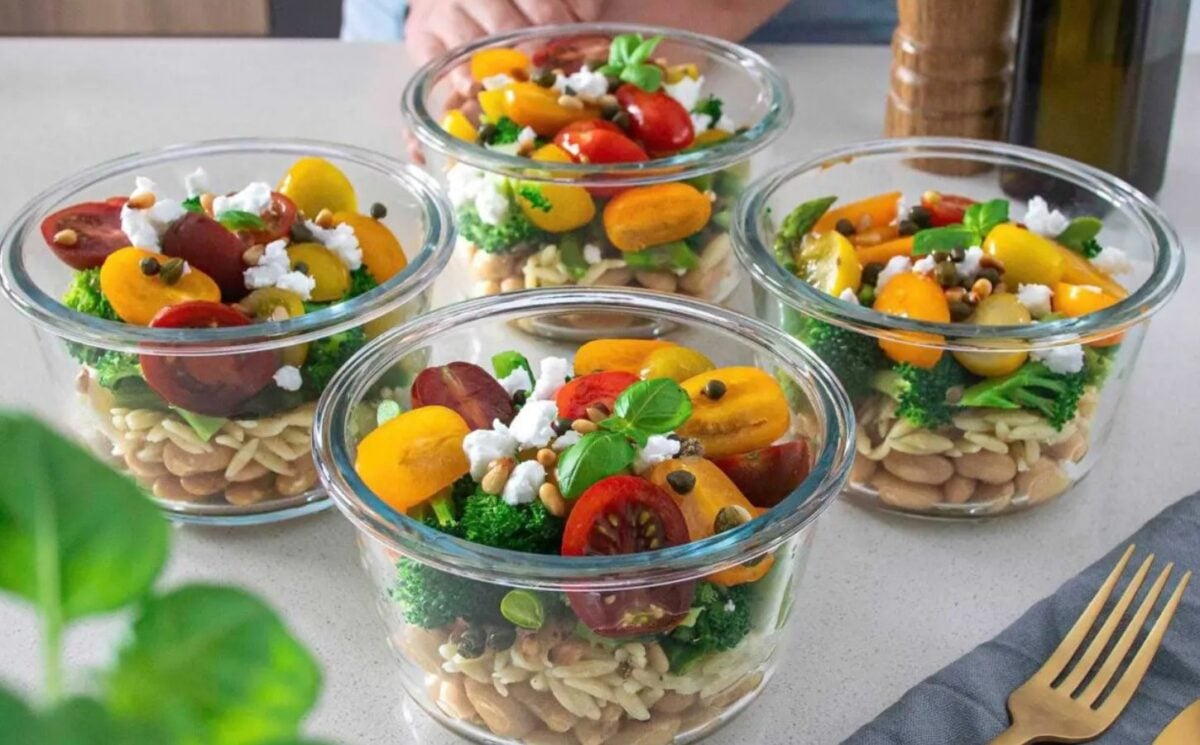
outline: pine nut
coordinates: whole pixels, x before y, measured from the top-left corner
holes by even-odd
[[[557,102],[561,107],[574,110],[582,110],[584,107],[582,100],[576,96],[567,95],[563,94],[558,98]]]
[[[987,278],[979,278],[972,284],[971,293],[979,300],[983,300],[991,294],[993,289],[992,283]]]
[[[156,201],[156,196],[152,192],[144,191],[137,191],[132,194],[127,201],[127,205],[132,209],[146,209],[153,206]]]
[[[503,490],[515,466],[515,461],[511,458],[501,458],[490,462],[488,471],[480,482],[480,486],[485,493],[498,496]]]
[[[68,228],[56,232],[53,238],[54,244],[65,246],[71,246],[76,244],[78,240],[78,235],[75,230]]]
[[[572,422],[571,429],[582,435],[597,431],[598,425],[594,422],[588,419],[578,419]]]
[[[557,455],[551,448],[542,448],[537,452],[536,457],[537,462],[547,469],[551,467],[557,462]]]
[[[549,512],[556,517],[562,517],[566,515],[567,511],[566,504],[558,487],[551,483],[547,482],[541,485],[538,493],[539,499]]]
[[[199,196],[199,203],[206,214],[211,215],[213,214],[213,207],[215,199],[215,195],[210,192],[205,192]]]
[[[314,221],[319,226],[323,228],[330,228],[333,224],[333,215],[331,211],[326,208],[319,211]]]
[[[242,256],[244,263],[248,266],[257,266],[264,253],[265,249],[263,245],[259,244],[255,244],[245,250]]]
[[[601,404],[591,406],[587,407],[586,412],[587,418],[593,422],[598,423],[608,418],[609,414],[607,408]]]

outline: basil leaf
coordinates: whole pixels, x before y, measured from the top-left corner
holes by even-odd
[[[794,248],[836,201],[836,195],[810,200],[799,205],[784,218],[774,239],[773,248],[777,261],[793,275],[798,271],[794,256]]]
[[[637,429],[654,434],[663,434],[684,423],[692,412],[691,399],[678,383],[667,377],[636,382],[619,395],[614,405],[614,416],[621,418]]]
[[[569,499],[577,498],[590,486],[603,478],[620,473],[632,464],[637,452],[623,435],[609,431],[597,431],[586,434],[575,444],[565,450],[560,456],[557,467],[558,483],[563,496]]]
[[[636,443],[640,447],[645,447],[648,442],[649,434],[637,428],[627,421],[618,417],[609,417],[598,424],[603,429],[620,434]]]
[[[966,208],[963,220],[963,226],[975,232],[981,242],[995,226],[1008,221],[1009,217],[1009,201],[1002,199],[995,199],[985,202],[972,204]]]
[[[1102,222],[1097,218],[1089,216],[1081,216],[1071,220],[1067,228],[1058,235],[1055,240],[1059,243],[1078,253],[1083,253],[1085,243],[1096,238],[1103,226]]]
[[[232,231],[249,230],[257,230],[264,229],[266,225],[261,216],[249,212],[238,210],[231,210],[222,213],[217,219],[223,226]]]
[[[635,66],[626,66],[619,75],[620,79],[633,84],[648,92],[656,92],[661,86],[664,71],[656,65],[637,65]]]
[[[203,213],[204,210],[200,203],[199,196],[194,197],[190,197],[182,201],[181,205],[186,211],[196,213]]]
[[[699,261],[697,256],[684,241],[676,241],[671,243],[658,245],[640,251],[624,253],[622,257],[628,267],[636,269],[693,269],[699,266]]]
[[[918,231],[914,236],[914,242],[912,252],[912,256],[922,256],[937,251],[947,251],[961,247],[969,247],[978,243],[979,236],[975,231],[960,225],[951,225],[942,227],[932,228]]]
[[[16,732],[15,743],[34,745],[143,745],[147,743],[162,743],[167,741],[158,728],[116,721],[100,702],[90,698],[76,697],[62,702],[49,711],[42,713],[38,720],[30,725],[36,732],[36,738],[22,739],[20,731]],[[0,731],[7,735],[14,733],[4,726],[2,714],[0,716]]]
[[[311,656],[264,603],[239,589],[191,584],[146,601],[134,623],[130,640],[120,652],[115,668],[104,683],[108,707],[120,719],[158,724],[167,730],[170,742],[239,745],[296,737],[300,721],[316,701],[320,674]]]
[[[639,34],[621,34],[614,38],[610,44],[610,49],[609,64],[618,66],[622,66],[628,61],[630,56],[636,48],[641,38]]]
[[[533,372],[529,362],[525,356],[518,352],[512,350],[498,353],[490,359],[497,378],[505,378],[517,369],[525,369],[531,383],[535,380]]]
[[[632,64],[640,64],[649,60],[652,53],[664,37],[661,35],[656,35],[648,39],[642,41],[628,54],[627,61]]]
[[[38,605],[51,624],[115,610],[146,594],[167,557],[168,527],[155,506],[132,480],[115,472],[83,448],[25,414],[0,413],[0,484],[0,587]]]

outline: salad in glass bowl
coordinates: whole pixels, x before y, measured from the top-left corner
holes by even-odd
[[[850,406],[827,369],[776,329],[714,307],[645,292],[572,289],[481,299],[430,314],[375,342],[336,377],[318,410],[317,446],[322,477],[339,508],[358,526],[363,563],[374,582],[407,693],[450,728],[484,742],[683,742],[710,731],[749,703],[773,673],[815,517],[841,489],[851,463]],[[581,314],[636,313],[673,323],[681,335],[672,341],[622,338],[551,344],[511,333],[512,319],[565,311]],[[395,367],[423,367],[406,390],[380,382]]]
[[[421,69],[405,91],[405,117],[446,181],[456,216],[465,295],[478,296],[531,288],[573,285],[632,286],[720,301],[736,286],[728,234],[732,204],[746,183],[749,156],[772,141],[788,123],[792,111],[783,80],[762,58],[740,47],[703,36],[617,24],[538,28],[490,38],[451,52]]]
[[[855,403],[857,458],[848,493],[859,501],[906,513],[944,517],[988,516],[1036,506],[1065,492],[1095,463],[1150,317],[1179,285],[1183,258],[1176,238],[1153,203],[1124,183],[1078,163],[1025,149],[966,140],[897,140],[849,146],[777,172],[754,188],[739,208],[736,239],[739,254],[755,277],[757,310],[810,347],[833,368]],[[1043,192],[1023,198],[1002,196],[999,183],[1037,183]],[[972,162],[974,177],[936,176],[937,166]]]
[[[324,504],[310,450],[314,403],[337,369],[370,338],[428,306],[428,283],[449,258],[452,230],[434,184],[415,168],[354,148],[303,142],[234,140],[163,149],[96,166],[50,189],[25,207],[3,238],[3,282],[6,295],[41,328],[60,340],[47,345],[54,375],[72,382],[82,419],[73,428],[95,437],[98,446],[181,520],[260,521],[313,510]]]

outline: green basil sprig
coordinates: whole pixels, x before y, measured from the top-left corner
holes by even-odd
[[[912,256],[921,256],[936,252],[981,245],[989,232],[996,226],[1009,221],[1009,201],[1002,199],[994,199],[986,202],[974,203],[966,208],[962,223],[921,230],[914,235]]]
[[[517,351],[510,350],[495,354],[491,359],[492,365],[497,378],[505,378],[517,369],[525,370],[531,383],[535,380],[532,368],[527,358]]]
[[[617,35],[611,42],[608,63],[596,70],[607,76],[615,76],[648,92],[655,92],[662,86],[663,70],[656,65],[647,63],[654,50],[663,39],[660,34],[645,40],[640,34],[633,33]]]
[[[632,427],[650,434],[663,434],[671,431],[685,422],[692,413],[692,404],[689,396],[677,382],[667,378],[656,378],[635,383],[620,394],[614,405],[613,418],[622,420]]]
[[[204,209],[200,202],[199,196],[194,196],[186,199],[181,202],[183,209],[189,212],[204,214]]]
[[[249,230],[259,230],[263,229],[267,226],[261,216],[250,212],[238,210],[232,210],[221,213],[218,220],[223,226],[232,231]]]
[[[557,472],[559,487],[564,498],[571,499],[579,497],[588,487],[604,478],[621,473],[634,462],[636,452],[633,446],[625,436],[617,432],[600,430],[586,434],[575,444],[563,451],[558,461]]]
[[[798,270],[794,256],[794,250],[801,240],[837,200],[836,195],[810,200],[799,205],[784,218],[774,239],[773,249],[777,262],[792,274],[797,274]]]
[[[1080,216],[1071,220],[1067,227],[1054,239],[1059,243],[1078,253],[1086,254],[1089,242],[1094,242],[1103,225],[1099,219],[1089,216]]]

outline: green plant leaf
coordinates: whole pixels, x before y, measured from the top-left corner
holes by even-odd
[[[0,687],[0,733],[4,736],[2,740],[6,745],[42,745],[36,737],[37,733],[37,720],[33,712],[27,704],[14,693]]]
[[[683,240],[655,246],[638,251],[624,253],[622,257],[629,267],[637,269],[674,269],[678,268],[688,270],[698,267],[699,263],[698,257]]]
[[[610,431],[596,431],[583,436],[580,441],[565,450],[559,458],[557,469],[558,482],[563,496],[569,499],[577,498],[590,486],[603,478],[622,472],[632,464],[637,453],[624,435]]]
[[[158,510],[133,481],[112,470],[81,447],[27,415],[3,412],[0,416],[0,440],[6,444],[0,451],[0,587],[38,604],[43,613],[60,613],[62,621],[115,610],[146,594],[159,572],[167,554],[167,525]]]
[[[131,639],[121,651],[116,667],[106,680],[106,699],[115,716],[135,722],[159,724],[179,745],[248,745],[295,737],[300,721],[315,703],[320,681],[318,667],[303,646],[288,632],[274,612],[258,599],[238,589],[191,584],[147,601],[134,624]]]
[[[627,60],[633,64],[640,64],[646,62],[664,37],[661,35],[656,35],[650,38],[640,41],[628,55]]]
[[[937,251],[947,251],[957,248],[969,247],[978,243],[978,237],[975,231],[965,227],[951,225],[947,226],[920,230],[914,235],[913,256],[922,256]]]
[[[837,196],[828,196],[807,201],[799,205],[784,218],[774,238],[773,249],[777,261],[792,274],[796,274],[797,268],[794,256],[794,250],[804,236],[811,231],[817,222],[837,200]]]
[[[46,712],[36,713],[11,692],[0,689],[0,741],[6,745],[137,745],[158,744],[168,742],[153,728],[136,727],[114,720],[101,704],[93,699],[79,697],[65,700]]]
[[[200,202],[199,196],[190,197],[182,201],[181,205],[186,211],[196,213],[204,213],[204,209]]]
[[[259,230],[263,229],[267,226],[261,216],[250,212],[238,210],[230,210],[220,214],[218,220],[223,226],[232,231],[247,230]]]
[[[972,204],[966,208],[963,220],[963,227],[973,231],[978,237],[979,244],[995,226],[1008,221],[1009,217],[1009,201],[1004,199],[994,199],[986,202]]]
[[[634,428],[654,434],[668,433],[686,421],[692,412],[691,399],[678,383],[668,378],[656,378],[635,383],[621,393],[614,403],[614,416],[626,421]]]
[[[1081,216],[1071,220],[1066,229],[1055,238],[1056,241],[1078,253],[1084,253],[1086,243],[1095,239],[1103,227],[1103,223],[1099,219],[1089,216]]]
[[[619,417],[610,417],[598,423],[599,427],[605,430],[619,434],[633,441],[640,447],[646,447],[649,435],[647,432],[640,430],[625,420]]]
[[[196,435],[204,442],[208,442],[229,420],[229,418],[204,415],[195,413],[178,407],[170,407],[188,424]]]
[[[506,377],[516,370],[524,369],[531,383],[535,381],[533,371],[527,358],[519,352],[513,350],[509,350],[492,355],[491,361],[497,379]]]
[[[655,92],[661,87],[663,76],[663,70],[655,65],[640,64],[627,66],[620,73],[620,79],[626,82],[631,83],[648,92]]]

